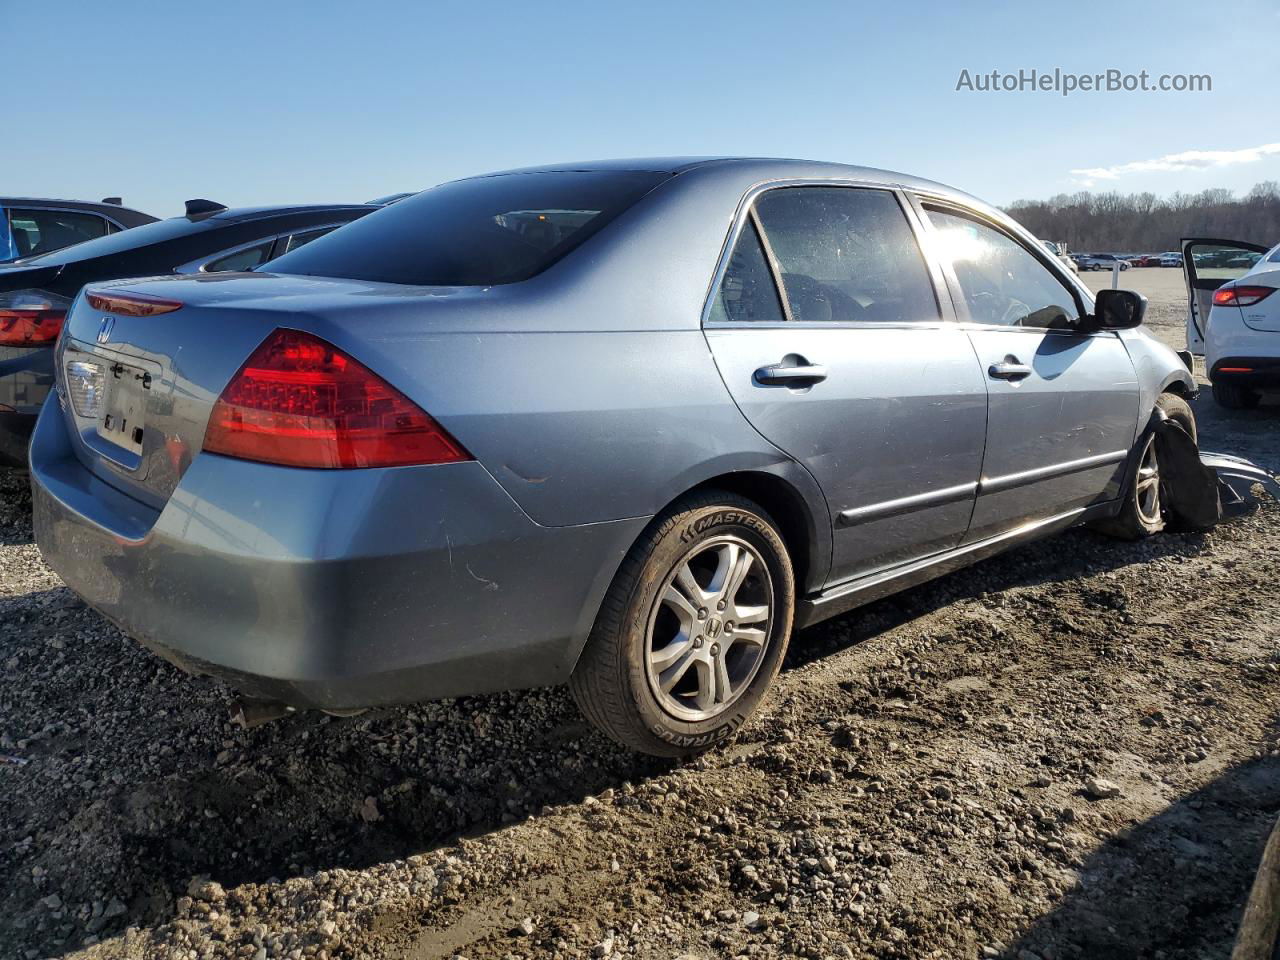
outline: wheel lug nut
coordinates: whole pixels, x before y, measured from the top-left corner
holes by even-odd
[[[730,633],[734,630],[735,626],[734,622],[731,620],[725,622],[724,626],[724,630],[726,633]]]
[[[693,645],[695,649],[701,648],[703,644],[703,639],[700,635],[699,637],[694,638]]]
[[[717,611],[723,611],[726,607],[726,602],[722,600],[717,603]]]
[[[707,610],[704,608],[700,608],[697,612],[697,616],[699,620],[704,620],[707,616]]]
[[[718,644],[713,644],[710,649],[710,653],[714,656],[719,654],[720,648]]]

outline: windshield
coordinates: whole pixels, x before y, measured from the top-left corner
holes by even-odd
[[[82,261],[132,250],[150,244],[168,240],[195,232],[210,221],[205,220],[193,222],[184,217],[177,217],[147,224],[83,242],[45,254],[14,261],[22,265],[57,265]]]
[[[582,171],[510,174],[451,182],[399,201],[271,262],[265,269],[273,273],[319,276],[416,285],[447,286],[493,285],[519,282],[541,272],[592,236],[670,175],[662,173],[629,171]]]

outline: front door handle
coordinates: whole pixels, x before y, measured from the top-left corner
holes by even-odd
[[[757,382],[764,385],[777,385],[798,386],[809,385],[826,380],[828,373],[824,365],[804,363],[793,365],[786,365],[779,363],[761,367],[755,371],[754,377]]]
[[[1031,367],[1023,364],[1014,355],[1008,355],[1003,361],[991,364],[988,370],[989,376],[994,379],[1010,381],[1018,381],[1031,375],[1033,371]]]

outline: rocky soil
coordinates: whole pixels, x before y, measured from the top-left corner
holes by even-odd
[[[588,730],[560,689],[387,709],[347,720],[300,714],[247,732],[228,721],[226,687],[185,675],[137,647],[63,589],[32,545],[24,476],[0,472],[0,956],[321,958],[764,957],[1226,958],[1262,843],[1280,811],[1280,514],[1270,506],[1202,535],[1168,535],[1129,545],[1080,530],[1011,553],[798,634],[766,712],[726,748],[683,765],[630,756]],[[1196,404],[1203,444],[1280,468],[1280,405],[1227,416],[1205,397]],[[1152,295],[1152,329],[1180,344],[1181,306],[1175,271],[1135,271],[1125,282]]]

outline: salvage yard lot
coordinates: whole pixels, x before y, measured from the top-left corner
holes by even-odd
[[[25,477],[10,471],[0,474],[0,944],[4,956],[470,957],[906,957],[1226,957],[1263,840],[1280,811],[1280,510],[1270,507],[1204,535],[1169,535],[1125,545],[1082,530],[1030,546],[797,634],[781,679],[761,716],[727,747],[686,765],[635,757],[589,731],[562,690],[474,698],[337,719],[307,713],[246,732],[228,722],[226,687],[186,676],[137,647],[77,601],[41,562],[31,537]],[[1280,405],[1226,415],[1204,393],[1195,405],[1203,445],[1280,468]],[[1180,270],[1130,269],[1121,282],[1151,297],[1150,325],[1180,348],[1185,301]],[[1086,275],[1096,289],[1110,274]]]

